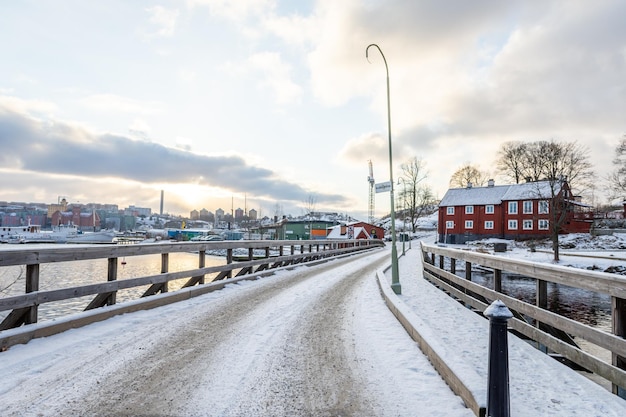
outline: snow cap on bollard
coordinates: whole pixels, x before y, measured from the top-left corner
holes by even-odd
[[[513,315],[511,312],[501,300],[496,300],[488,307],[484,310],[483,315],[490,319],[494,319],[507,320],[513,317]]]

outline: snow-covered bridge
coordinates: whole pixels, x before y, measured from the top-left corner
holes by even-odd
[[[389,264],[389,250],[380,249],[310,266],[296,266],[253,281],[240,281],[208,294],[149,310],[117,316],[101,322],[11,347],[0,356],[0,414],[11,416],[38,415],[283,416],[470,416],[475,414],[449,388],[383,302],[376,274]],[[408,315],[441,356],[451,363],[464,358],[455,368],[465,378],[486,379],[487,322],[420,278],[420,251],[411,250],[399,260],[404,295],[384,294]],[[511,336],[511,409],[514,416],[622,416],[626,410],[626,402]]]

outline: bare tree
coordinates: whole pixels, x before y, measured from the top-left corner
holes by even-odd
[[[525,179],[524,165],[526,160],[527,145],[525,143],[513,141],[504,143],[498,152],[497,168],[502,175],[513,180],[517,184],[524,181]]]
[[[316,209],[317,200],[317,196],[314,194],[308,194],[307,199],[303,201],[303,207],[304,215],[307,215],[312,216]]]
[[[412,227],[412,232],[415,232],[417,219],[421,216],[425,208],[425,204],[431,203],[433,198],[433,194],[429,186],[421,183],[427,178],[427,173],[425,169],[425,163],[420,159],[415,157],[401,165],[402,173],[399,180],[403,183],[403,188],[400,193],[400,197],[403,203],[405,219],[409,217]]]
[[[488,179],[489,174],[472,165],[468,163],[455,171],[451,178],[449,183],[450,187],[463,188],[469,185],[475,186],[479,187],[485,185]]]
[[[595,175],[588,157],[589,150],[576,142],[561,142],[541,140],[532,142],[506,142],[498,152],[499,158],[497,162],[499,171],[503,176],[513,179],[516,183],[520,183],[522,179],[535,182],[542,180],[557,180],[562,177],[566,178],[570,187],[577,193],[582,193],[592,188]]]
[[[613,160],[614,170],[608,177],[611,194],[612,198],[622,197],[623,199],[626,192],[626,134],[620,140],[615,150],[615,155]]]
[[[559,235],[563,230],[565,222],[571,217],[570,213],[575,210],[575,200],[572,192],[573,184],[577,184],[579,193],[592,186],[592,182],[595,175],[588,157],[588,151],[574,142],[560,142],[551,141],[542,143],[543,174],[549,186],[547,191],[543,190],[538,196],[549,201],[549,226],[555,262],[559,260]]]
[[[282,217],[283,213],[283,208],[281,204],[277,202],[276,202],[274,206],[274,216],[279,222]]]
[[[305,212],[305,215],[308,215],[309,221],[309,239],[313,239],[312,232],[313,223],[312,225],[313,214],[316,208],[317,198],[315,194],[309,194],[307,198],[303,203]]]

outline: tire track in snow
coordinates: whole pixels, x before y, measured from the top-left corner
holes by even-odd
[[[372,415],[367,399],[360,395],[361,377],[354,372],[351,358],[346,356],[346,347],[341,335],[347,313],[343,302],[366,272],[374,270],[383,259],[384,252],[363,254],[313,267],[298,268],[297,273],[283,274],[240,285],[236,291],[225,292],[223,297],[203,304],[197,303],[178,317],[174,327],[161,330],[169,334],[158,342],[145,346],[130,345],[132,349],[141,349],[141,354],[130,354],[131,359],[115,372],[111,372],[83,395],[63,406],[62,413],[86,415],[131,415],[206,416],[209,409],[214,416],[272,415]],[[364,257],[371,257],[373,263],[355,269],[350,263]],[[126,356],[123,347],[118,355]]]

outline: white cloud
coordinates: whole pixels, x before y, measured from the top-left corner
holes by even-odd
[[[297,103],[300,99],[302,94],[302,88],[291,79],[291,74],[292,70],[290,65],[282,60],[280,54],[272,52],[261,52],[251,56],[248,61],[252,68],[261,73],[263,78],[260,85],[271,90],[275,97],[276,102],[281,105]]]
[[[176,27],[176,23],[179,15],[179,10],[169,10],[161,6],[156,5],[145,10],[150,13],[150,17],[149,21],[159,28],[151,35],[156,36],[173,36]]]
[[[193,70],[184,68],[182,68],[178,70],[178,76],[180,80],[187,83],[191,83],[197,80],[197,72]]]
[[[162,113],[165,107],[164,103],[156,101],[143,101],[111,94],[96,94],[84,98],[81,101],[84,105],[100,111],[125,113],[146,115],[158,113]]]
[[[0,95],[0,106],[15,112],[20,113],[40,114],[47,115],[54,113],[58,110],[58,106],[54,103],[49,101],[36,99],[32,100],[28,99],[23,99],[18,97],[6,95]]]
[[[208,6],[211,14],[239,23],[243,22],[252,17],[257,17],[269,12],[275,8],[275,0],[191,0],[187,0],[187,4],[191,8],[198,6]]]

